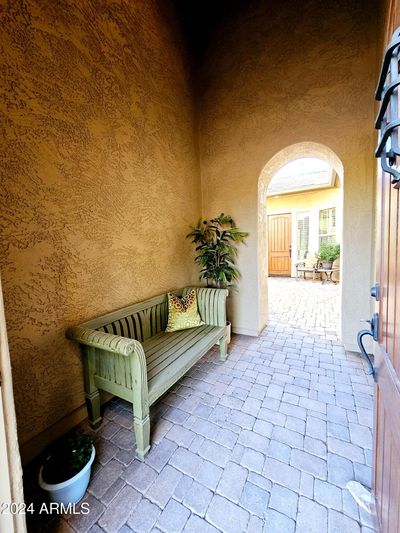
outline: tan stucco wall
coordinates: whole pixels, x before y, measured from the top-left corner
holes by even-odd
[[[292,276],[296,276],[295,264],[298,260],[297,255],[297,218],[298,214],[307,212],[309,216],[309,253],[313,260],[319,248],[319,210],[336,207],[336,242],[342,243],[342,191],[340,187],[309,191],[292,194],[287,194],[268,197],[265,204],[267,215],[271,215],[283,213],[291,213],[292,241]]]
[[[271,158],[286,147],[297,143],[314,142],[329,147],[341,162],[344,169],[344,221],[342,267],[343,273],[343,338],[348,348],[355,349],[355,335],[359,327],[359,319],[369,316],[371,307],[369,289],[372,279],[372,241],[374,162],[373,154],[374,114],[373,98],[375,79],[375,2],[324,2],[308,0],[295,8],[293,2],[281,2],[278,9],[272,9],[269,2],[259,0],[244,7],[237,18],[233,17],[216,35],[203,65],[200,110],[200,141],[203,191],[203,210],[206,215],[222,211],[231,213],[241,228],[250,232],[249,245],[241,250],[239,266],[243,274],[238,294],[233,296],[232,319],[234,330],[255,335],[266,323],[266,301],[259,300],[262,266],[257,262],[258,234],[264,221],[257,207],[259,174]]]
[[[185,240],[187,225],[195,221],[200,211],[200,184],[194,131],[195,125],[191,91],[190,69],[173,9],[166,0],[127,1],[69,0],[61,2],[25,0],[21,2],[4,3],[0,17],[3,72],[1,102],[3,141],[0,192],[0,266],[2,274],[20,442],[25,457],[33,454],[37,447],[31,439],[38,438],[39,447],[85,415],[81,363],[78,348],[63,336],[67,327],[103,313],[194,281],[197,277],[190,243]]]
[[[286,194],[267,197],[266,206],[267,214],[274,214],[290,212],[303,212],[314,209],[325,209],[331,207],[339,207],[341,199],[341,189],[337,187],[318,190],[308,191],[290,194]]]

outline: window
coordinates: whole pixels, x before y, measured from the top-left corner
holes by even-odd
[[[308,253],[309,245],[309,213],[301,213],[297,215],[297,260],[302,260],[306,259]]]
[[[326,243],[336,243],[336,208],[327,208],[329,209],[320,210],[319,215],[319,244]]]

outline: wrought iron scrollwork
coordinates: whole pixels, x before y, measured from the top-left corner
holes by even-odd
[[[393,34],[392,39],[385,52],[378,84],[375,95],[376,99],[382,102],[376,119],[375,126],[379,131],[379,136],[378,145],[375,152],[376,157],[380,158],[382,169],[391,175],[392,182],[398,189],[400,186],[400,170],[398,170],[396,165],[397,157],[400,157],[399,136],[400,119],[399,106],[400,66],[400,26]]]

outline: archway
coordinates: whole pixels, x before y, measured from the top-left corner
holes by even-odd
[[[261,324],[266,325],[268,317],[268,287],[267,283],[268,277],[267,238],[267,214],[266,203],[268,187],[273,176],[285,165],[293,160],[308,157],[312,157],[320,159],[329,163],[338,176],[341,183],[341,190],[343,195],[344,185],[344,170],[342,162],[336,154],[327,146],[319,143],[309,142],[301,142],[289,146],[283,149],[273,156],[261,171],[258,184],[258,269],[259,277],[258,281],[260,320]],[[340,285],[340,308],[341,308],[343,285]],[[342,240],[342,246],[341,257],[345,254]]]

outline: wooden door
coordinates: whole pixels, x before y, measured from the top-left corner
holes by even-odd
[[[268,270],[270,276],[291,276],[291,215],[289,214],[268,215]]]
[[[380,247],[377,259],[377,280],[380,284],[379,315],[379,340],[375,352],[375,362],[377,381],[375,399],[374,441],[374,489],[378,523],[381,533],[398,533],[400,529],[400,358],[400,237],[399,224],[400,216],[399,189],[394,187],[388,174],[378,170],[378,220],[380,227],[378,240]],[[388,18],[385,47],[390,40],[394,29],[400,25],[400,2],[396,0],[391,2]]]

